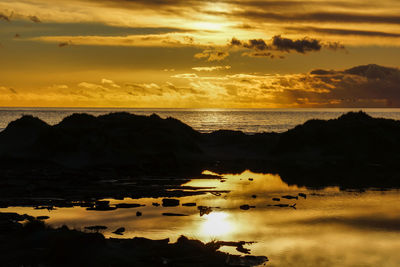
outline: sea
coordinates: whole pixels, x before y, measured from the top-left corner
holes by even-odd
[[[31,115],[39,118],[51,125],[57,124],[64,118],[74,113],[87,113],[97,116],[113,112],[127,112],[138,115],[147,115],[156,114],[163,118],[172,117],[178,119],[187,124],[196,130],[205,133],[222,129],[242,131],[249,134],[264,132],[283,132],[307,121],[311,119],[334,119],[345,113],[352,111],[356,112],[361,110],[374,117],[388,118],[393,119],[400,120],[400,109],[362,109],[358,108],[354,109],[262,109],[164,109],[112,108],[114,109],[106,108],[0,108],[0,131],[7,127],[8,123],[19,118],[24,115]]]
[[[248,241],[252,243],[245,246],[251,250],[252,255],[263,255],[269,257],[269,262],[264,266],[277,267],[324,267],[339,266],[343,267],[366,266],[395,267],[400,265],[400,190],[391,188],[387,189],[343,190],[338,187],[333,187],[314,189],[286,183],[278,173],[257,173],[247,170],[240,174],[222,174],[223,180],[211,179],[192,179],[184,185],[191,187],[210,187],[222,193],[214,194],[210,193],[199,195],[180,197],[180,205],[173,207],[156,206],[152,203],[162,204],[161,198],[144,198],[104,199],[114,206],[120,203],[134,203],[143,205],[137,208],[121,209],[106,211],[91,210],[78,206],[68,208],[58,207],[52,210],[40,209],[27,206],[0,208],[0,212],[13,212],[35,216],[50,216],[46,223],[55,227],[66,225],[71,228],[83,230],[88,226],[99,225],[108,227],[102,232],[106,237],[131,238],[138,236],[154,239],[170,238],[172,243],[181,235],[206,242],[218,240],[229,241]],[[239,130],[251,134],[262,132],[283,132],[310,119],[332,119],[350,111],[359,111],[359,109],[128,109],[3,108],[0,111],[0,127],[5,128],[9,122],[27,114],[38,117],[50,124],[56,124],[70,114],[83,112],[95,115],[124,111],[140,115],[149,115],[155,113],[164,118],[169,117],[177,118],[200,132],[209,132],[221,129]],[[400,119],[400,109],[362,109],[373,117]],[[210,207],[210,211],[207,215],[199,213],[198,205]],[[121,227],[127,228],[123,236],[117,236],[112,232]],[[223,251],[233,254],[241,254],[233,248],[223,247]],[[164,213],[178,213],[186,216],[173,217],[163,216]],[[195,207],[183,206],[182,203],[196,203]],[[296,196],[296,199],[284,199],[284,195]],[[239,207],[248,204],[251,208],[244,210]],[[205,169],[204,174],[215,174]],[[141,212],[142,216],[136,216],[137,211]]]

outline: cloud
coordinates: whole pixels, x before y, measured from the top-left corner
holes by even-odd
[[[29,19],[33,22],[37,23],[41,23],[42,21],[36,16],[29,16]]]
[[[262,51],[270,49],[270,48],[263,39],[253,39],[249,40],[246,42],[241,41],[235,38],[232,38],[231,42],[230,40],[230,45],[233,46],[241,46],[245,48],[253,49],[257,50]]]
[[[105,92],[109,92],[111,90],[101,85],[96,84],[92,83],[84,82],[82,82],[78,84],[78,87],[86,89],[96,90]]]
[[[295,40],[281,37],[280,35],[275,35],[270,41],[266,41],[262,39],[251,39],[247,41],[241,41],[233,37],[229,43],[229,46],[234,47],[246,48],[247,49],[254,50],[257,52],[246,52],[242,54],[243,56],[258,57],[268,57],[273,58],[278,57],[282,58],[282,56],[277,55],[272,52],[283,52],[288,53],[295,52],[299,53],[304,54],[308,52],[315,52],[319,51],[323,48],[334,50],[346,49],[343,45],[338,42],[328,42],[324,43],[318,39],[314,39],[306,37],[299,39]]]
[[[211,71],[226,70],[231,69],[231,66],[213,66],[211,67],[193,67],[192,69],[197,71],[199,72],[204,71],[211,72]]]
[[[299,53],[304,53],[314,51],[320,51],[322,46],[319,40],[307,38],[307,37],[298,40],[294,40],[287,38],[282,38],[279,34],[278,36],[274,36],[272,40],[272,44],[276,50],[282,51],[289,52],[293,50]]]
[[[208,62],[209,61],[211,62],[214,61],[221,61],[228,57],[229,56],[229,52],[224,51],[212,50],[204,50],[203,52],[195,54],[194,57],[200,59],[206,58]]]
[[[285,27],[285,29],[290,30],[296,32],[304,32],[319,33],[328,35],[343,36],[357,36],[378,37],[385,37],[396,38],[400,37],[400,33],[394,33],[378,31],[360,30],[354,29],[332,28],[322,28],[306,26],[304,27]]]
[[[183,96],[204,95],[204,91],[197,89],[192,86],[182,87],[177,86],[170,82],[166,82],[166,83],[160,86],[160,85],[154,83],[146,84],[147,83],[139,84],[126,84],[126,86],[132,90],[127,91],[129,95],[149,97],[150,96],[164,96],[168,95],[170,97],[177,97],[179,98]]]
[[[234,107],[325,107],[400,107],[400,69],[371,64],[342,70],[327,70],[319,69],[306,73],[281,75],[255,74],[237,74],[214,77],[193,76],[189,79],[191,83],[208,92],[209,88],[215,88],[219,93],[212,98],[215,103],[225,103]],[[176,76],[176,78],[186,78],[186,76]]]
[[[100,83],[82,82],[74,86],[66,85],[56,85],[35,91],[13,90],[6,86],[0,87],[0,103],[5,104],[11,100],[15,103],[24,103],[28,105],[34,101],[42,103],[61,103],[65,105],[120,106],[133,105],[143,107],[188,107],[192,106],[201,107],[238,107],[279,108],[302,107],[347,107],[356,108],[374,107],[378,108],[387,107],[400,107],[400,69],[371,64],[358,66],[342,70],[326,69],[316,69],[307,73],[287,74],[275,74],[241,73],[209,76],[192,73],[177,74],[170,78],[178,79],[174,83],[167,81],[160,83],[155,82],[118,84],[110,79],[102,79]]]
[[[193,79],[198,78],[197,74],[193,73],[187,73],[185,74],[177,74],[170,77],[174,78],[187,79]]]
[[[376,23],[381,24],[400,24],[400,16],[387,14],[382,15],[374,13],[361,13],[355,9],[351,12],[326,12],[322,11],[306,13],[300,12],[287,12],[283,13],[273,12],[267,12],[251,10],[245,11],[236,11],[229,13],[225,13],[221,12],[220,15],[239,17],[265,22],[279,22],[283,23],[304,22],[329,23],[368,23],[372,24]]]
[[[146,47],[204,47],[204,45],[195,42],[194,37],[187,34],[174,32],[176,33],[156,34],[150,34],[115,36],[92,36],[88,35],[76,36],[68,35],[70,36],[46,36],[34,37],[28,40],[54,43],[58,43],[61,48],[72,44],[77,45],[102,46],[123,46]]]
[[[102,79],[101,82],[103,85],[109,86],[115,88],[119,88],[122,86],[120,86],[115,83],[114,82],[114,81],[107,79]]]

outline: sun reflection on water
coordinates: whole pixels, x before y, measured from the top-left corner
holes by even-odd
[[[217,237],[226,236],[233,232],[234,230],[234,225],[230,219],[230,215],[228,213],[224,212],[214,212],[212,213],[204,216],[205,221],[201,224],[201,228],[200,232],[203,236],[212,237]]]

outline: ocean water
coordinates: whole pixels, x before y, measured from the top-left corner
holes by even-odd
[[[154,113],[164,118],[169,117],[173,117],[180,120],[201,132],[210,132],[222,129],[243,131],[250,134],[262,132],[283,132],[307,121],[311,119],[331,119],[336,118],[345,113],[351,111],[359,111],[360,109],[256,109],[137,109],[69,108],[0,108],[0,131],[4,129],[10,122],[19,118],[23,115],[33,115],[52,125],[58,123],[65,117],[75,113],[88,113],[96,116],[113,112],[121,112],[123,111],[139,115],[150,115]],[[362,109],[373,117],[379,117],[400,120],[400,109]]]
[[[229,192],[218,194],[206,194],[179,198],[180,205],[173,207],[152,206],[152,203],[161,203],[161,198],[144,198],[136,199],[126,198],[122,200],[107,199],[111,206],[121,203],[136,203],[145,205],[137,208],[119,209],[108,211],[95,211],[77,206],[70,208],[57,208],[51,211],[29,207],[18,207],[0,208],[0,212],[14,212],[36,216],[50,216],[46,223],[57,227],[65,224],[72,228],[84,230],[86,226],[99,225],[109,227],[102,233],[107,237],[131,238],[137,236],[155,239],[169,238],[173,242],[181,235],[207,242],[214,240],[235,241],[251,241],[256,243],[244,246],[250,249],[253,255],[263,255],[268,257],[269,261],[265,266],[276,267],[324,267],[339,266],[344,267],[365,266],[398,267],[400,262],[400,191],[395,189],[386,191],[368,190],[364,192],[354,191],[340,191],[338,187],[333,187],[317,190],[286,184],[279,175],[255,173],[246,171],[241,174],[225,174],[223,183],[214,179],[194,179],[184,185],[198,187],[210,187]],[[211,207],[211,212],[207,214],[200,214],[198,209],[199,205]],[[111,233],[120,227],[125,227],[126,231],[122,237]],[[163,216],[162,213],[179,213],[187,216],[173,217]],[[233,248],[224,247],[223,250],[232,254],[241,254]],[[247,210],[239,208],[244,203],[254,207]],[[284,199],[284,195],[298,196],[297,199]],[[184,203],[197,203],[194,207],[181,206]],[[136,211],[142,212],[142,216],[136,217]],[[305,198],[297,195],[300,193],[305,194]],[[273,201],[273,198],[280,198],[280,201]]]

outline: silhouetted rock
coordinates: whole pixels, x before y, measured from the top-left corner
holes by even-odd
[[[162,206],[167,207],[172,207],[179,206],[180,202],[178,199],[163,199],[162,202]]]
[[[119,235],[123,235],[124,231],[125,233],[125,228],[123,227],[121,227],[117,229],[112,233]]]
[[[308,196],[304,193],[298,193],[298,196],[303,197],[305,200],[307,197]]]
[[[211,207],[203,206],[199,206],[197,207],[200,213],[200,216],[207,215],[211,213],[212,212],[212,208]]]
[[[182,177],[200,176],[204,168],[219,173],[239,173],[249,169],[256,172],[278,173],[287,184],[304,185],[315,188],[338,185],[344,188],[359,187],[400,187],[400,169],[398,165],[400,158],[400,122],[396,120],[373,118],[362,112],[350,112],[331,120],[310,120],[305,123],[283,133],[263,133],[248,135],[241,132],[223,130],[205,134],[201,134],[178,120],[171,118],[163,119],[156,115],[140,116],[122,112],[109,114],[96,117],[88,114],[74,114],[66,118],[56,125],[51,126],[32,116],[25,116],[10,123],[4,131],[0,132],[0,176],[9,179],[19,179],[26,183],[21,188],[26,195],[38,192],[38,186],[31,182],[38,177],[45,177],[57,181],[72,181],[61,186],[80,183],[80,187],[88,179],[108,180],[98,178],[106,174],[116,181],[108,183],[109,187],[104,186],[104,190],[111,189],[114,183],[119,184],[118,175],[130,176],[131,181],[143,176],[160,177],[177,177],[169,179],[167,184],[184,184]],[[380,73],[392,72],[390,68],[377,70],[372,66],[361,66],[346,72],[364,76],[370,79],[379,79]],[[156,182],[166,186],[166,180],[160,179]],[[48,189],[53,192],[60,191],[59,187]],[[160,186],[155,192],[166,189]],[[156,183],[154,178],[147,183]],[[141,183],[145,183],[145,179],[140,179]]]
[[[286,204],[281,204],[267,205],[269,206],[273,206],[282,208],[286,207],[290,207],[294,209],[296,209],[296,203],[292,205]]]
[[[183,203],[182,206],[192,207],[197,205],[195,204],[197,203]]]
[[[241,204],[240,209],[245,210],[249,210],[251,208],[255,208],[255,206],[251,206],[247,204],[243,205],[242,206]]]
[[[120,208],[134,208],[141,207],[145,206],[145,205],[133,203],[120,203],[115,205],[117,206],[115,207]]]
[[[136,215],[137,217],[142,216],[142,212],[138,211],[137,210]]]
[[[89,226],[85,227],[85,229],[96,232],[99,232],[107,229],[107,227],[105,226],[101,226],[98,225],[94,226]]]
[[[105,267],[112,266],[116,267],[135,266],[201,266],[208,267],[231,266],[254,266],[262,264],[269,259],[264,256],[237,256],[218,251],[221,246],[234,246],[246,254],[249,250],[243,247],[249,242],[232,242],[216,241],[221,243],[217,245],[214,241],[206,244],[197,240],[192,240],[182,236],[174,243],[169,243],[169,239],[154,240],[138,237],[131,239],[118,239],[114,238],[106,239],[101,233],[87,233],[69,229],[65,226],[55,229],[48,226],[43,222],[34,220],[23,225],[9,220],[21,215],[0,213],[0,243],[3,247],[0,251],[1,265],[10,267],[29,266],[92,266]],[[100,226],[93,226],[91,231],[98,231],[105,228]]]
[[[286,195],[282,196],[281,197],[281,198],[290,199],[294,199],[298,200],[298,196]]]
[[[46,220],[50,218],[49,216],[37,216],[36,219],[39,220]]]

